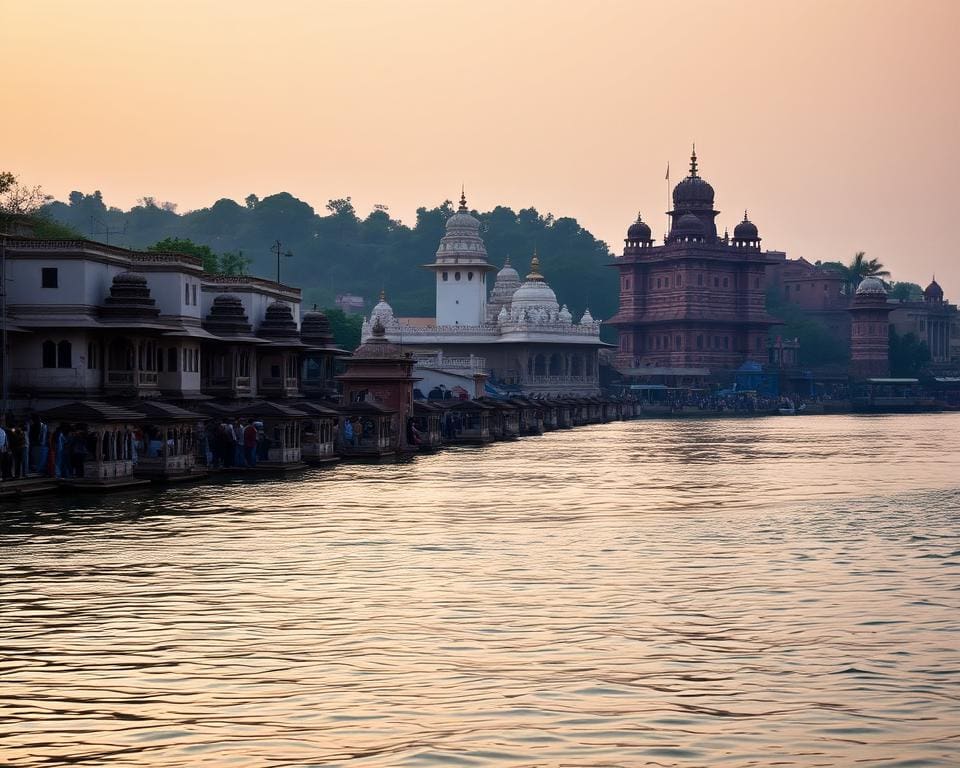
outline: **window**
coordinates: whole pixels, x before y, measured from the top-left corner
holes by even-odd
[[[676,287],[681,287],[682,285],[682,277],[679,273],[676,277],[675,283]]]
[[[55,342],[48,340],[42,343],[42,368],[57,368],[57,350]]]
[[[70,342],[66,340],[61,340],[57,346],[57,368],[72,368],[72,346]]]
[[[728,350],[729,348],[729,337],[725,336],[724,338],[723,336],[723,346],[724,350]]]
[[[472,281],[474,274],[471,270],[467,274],[468,281]]]
[[[713,284],[715,288],[718,288],[719,286],[719,279],[718,277],[714,277],[713,280]]]
[[[669,288],[670,286],[670,278],[668,277],[667,276],[664,280],[664,284],[666,288]]]
[[[702,335],[698,335],[696,339],[696,347],[699,351],[703,349],[703,337]]]
[[[461,273],[458,271],[454,273],[454,277],[455,281],[459,281],[461,278]]]
[[[175,347],[172,347],[168,349],[167,359],[168,365],[167,364],[168,371],[172,373],[176,372],[177,368],[177,351]]]
[[[87,348],[87,368],[92,370],[98,368],[98,348],[97,344],[93,342],[89,342]]]
[[[675,349],[679,351],[680,350],[681,350],[682,341],[682,337],[678,335],[678,336],[675,337]]]
[[[189,284],[185,284],[184,289],[184,303],[189,305],[190,301],[190,288]]]
[[[195,307],[198,303],[197,290],[198,292],[197,284],[192,284],[192,302]]]
[[[188,357],[188,350],[184,347],[182,354],[182,366],[185,371],[187,369]]]
[[[448,281],[449,274],[447,273],[449,272],[444,271],[442,274],[442,280],[444,281]]]
[[[662,288],[662,280],[661,278],[657,278],[657,289]]]
[[[723,280],[723,287],[726,288],[729,286],[729,281],[727,277],[724,277]]]
[[[41,284],[43,288],[58,288],[58,268],[48,267],[41,268]]]

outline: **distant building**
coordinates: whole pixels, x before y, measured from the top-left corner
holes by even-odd
[[[568,308],[560,303],[541,271],[539,256],[534,252],[527,277],[523,282],[509,261],[499,270],[488,298],[487,275],[497,269],[489,263],[478,220],[470,214],[463,195],[458,210],[449,218],[433,262],[423,266],[434,273],[436,289],[436,316],[429,326],[421,317],[409,322],[397,317],[383,295],[362,327],[362,340],[370,340],[377,320],[384,326],[389,341],[412,353],[418,364],[417,373],[426,392],[441,384],[448,389],[459,387],[470,396],[476,392],[477,377],[487,378],[487,385],[495,390],[547,395],[587,395],[599,393],[598,350],[605,345],[599,339],[600,324],[587,309],[577,323]]]
[[[957,306],[945,300],[942,288],[934,278],[923,292],[923,300],[894,303],[889,319],[891,325],[901,337],[911,332],[921,341],[927,343],[931,356],[931,362],[936,366],[944,366],[952,363],[960,363],[960,352],[958,348],[960,337]]]
[[[762,251],[757,227],[745,216],[736,226],[732,237],[717,234],[713,187],[698,175],[696,152],[692,153],[689,175],[674,187],[670,230],[663,245],[654,245],[650,227],[639,217],[628,229],[623,253],[614,263],[620,274],[619,312],[608,322],[620,332],[616,366],[624,373],[668,378],[678,384],[690,384],[716,373],[736,369],[747,361],[766,362],[768,330],[778,322],[765,310],[766,268],[783,260]]]
[[[345,294],[338,294],[335,299],[335,306],[342,311],[348,314],[363,314],[366,304],[365,298],[349,293]]]
[[[782,301],[802,309],[806,315],[819,322],[846,348],[850,342],[850,315],[848,311],[853,294],[846,276],[838,269],[829,265],[813,264],[802,258],[786,260],[779,270],[779,287],[783,290]]]

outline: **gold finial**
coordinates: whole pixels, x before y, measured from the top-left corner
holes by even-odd
[[[505,258],[504,267],[504,268],[510,266],[511,263],[510,258],[510,254],[508,253]]]
[[[467,212],[467,208],[465,194],[465,188],[462,184],[460,203],[459,210],[461,212]]]
[[[636,223],[643,223],[642,220],[641,212],[638,211],[638,213]]]
[[[530,264],[530,272],[526,277],[527,280],[544,280],[544,276],[540,272],[540,263],[536,246]]]
[[[697,159],[695,147],[695,142],[692,148],[692,152],[690,160],[690,177],[697,177]]]
[[[381,290],[379,296],[379,301],[381,302],[385,302],[386,300],[385,293],[385,289],[381,288]]]

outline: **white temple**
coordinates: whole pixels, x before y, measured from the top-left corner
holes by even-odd
[[[362,337],[365,342],[372,334],[373,323],[378,317],[390,341],[413,353],[418,362],[417,374],[428,389],[438,381],[463,379],[462,385],[471,395],[476,393],[467,383],[485,374],[489,389],[540,395],[587,395],[599,393],[598,350],[604,345],[599,338],[600,323],[587,310],[576,323],[566,305],[561,306],[540,270],[540,259],[535,251],[524,283],[507,259],[488,296],[486,274],[496,268],[488,262],[485,245],[479,233],[480,223],[467,209],[465,197],[461,196],[459,210],[449,218],[434,261],[424,266],[436,274],[436,323],[430,327],[406,325],[395,314],[383,295],[363,325]]]

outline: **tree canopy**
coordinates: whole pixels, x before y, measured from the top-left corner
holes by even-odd
[[[321,213],[285,191],[261,198],[250,194],[241,203],[221,198],[209,207],[178,214],[176,206],[145,196],[127,211],[107,206],[99,190],[88,194],[73,191],[66,202],[49,202],[44,209],[54,219],[95,237],[99,226],[123,233],[119,239],[128,247],[165,249],[184,242],[202,250],[201,258],[217,260],[215,272],[224,270],[232,253],[247,259],[246,272],[273,279],[277,261],[270,249],[278,239],[294,256],[283,261],[283,281],[303,288],[304,305],[333,306],[337,294],[352,293],[363,296],[371,306],[382,288],[398,315],[423,316],[434,313],[435,285],[431,273],[420,267],[432,261],[448,217],[455,212],[450,200],[416,210],[416,221],[410,226],[392,217],[386,205],[376,205],[367,215],[359,215],[349,197],[330,200]],[[610,259],[609,248],[572,218],[542,214],[533,206],[516,211],[502,205],[485,212],[472,212],[479,220],[491,263],[500,265],[509,254],[521,275],[536,246],[547,281],[576,317],[588,307],[601,319],[615,314],[618,299],[616,271],[605,266]]]

